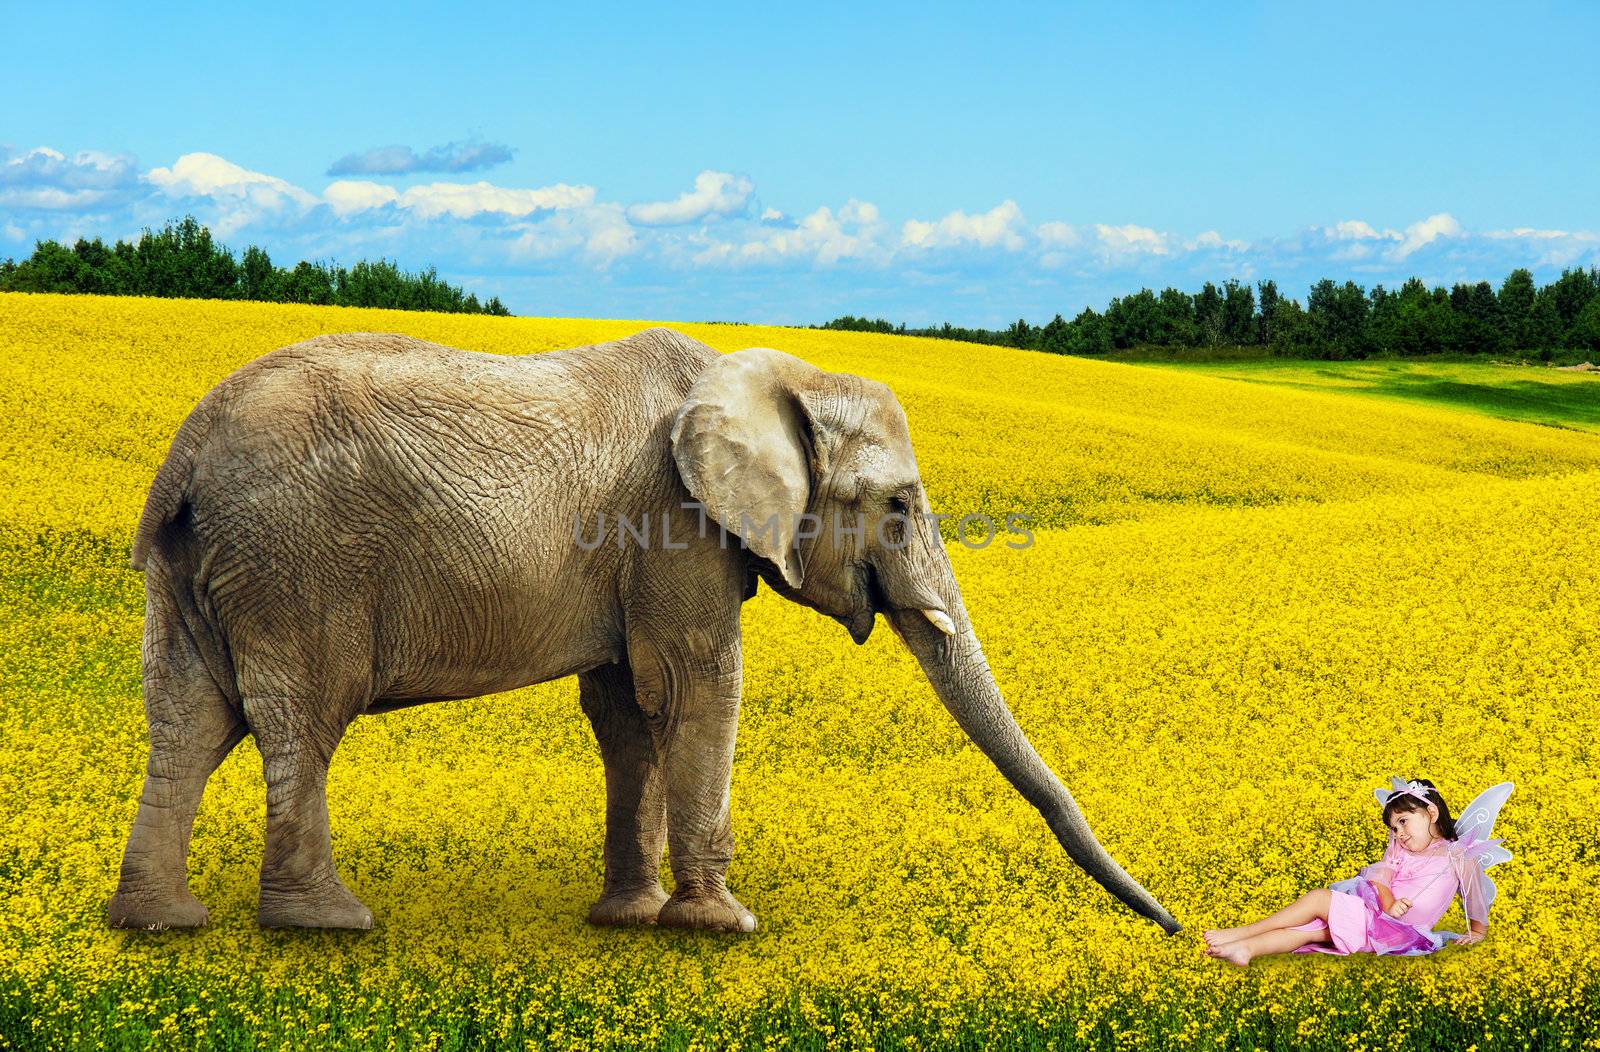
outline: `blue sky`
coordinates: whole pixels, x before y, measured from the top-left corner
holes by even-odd
[[[1203,280],[1274,278],[1293,296],[1322,275],[1361,282],[1500,280],[1517,265],[1548,281],[1565,266],[1600,265],[1600,136],[1594,129],[1600,4],[1146,5],[790,5],[549,7],[488,2],[451,10],[432,4],[231,6],[2,3],[7,40],[0,81],[0,255],[27,256],[37,238],[126,237],[191,212],[229,245],[261,244],[280,262],[387,257],[503,299],[517,314],[805,323],[853,312],[911,322],[1001,325],[1021,315],[1037,323],[1145,286],[1196,289]]]

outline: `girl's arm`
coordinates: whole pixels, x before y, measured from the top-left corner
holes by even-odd
[[[1397,838],[1391,831],[1385,852],[1380,861],[1362,868],[1358,875],[1372,884],[1385,911],[1393,904],[1394,897],[1388,886],[1401,859],[1401,848]]]

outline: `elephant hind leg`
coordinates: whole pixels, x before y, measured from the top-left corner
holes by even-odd
[[[607,793],[604,890],[587,918],[592,924],[612,926],[653,924],[668,896],[660,882],[660,868],[667,828],[661,767],[645,716],[637,701],[629,667],[618,662],[580,674],[580,703],[593,728],[605,766]]]
[[[170,928],[203,926],[208,920],[207,909],[187,887],[187,859],[193,825],[209,776],[248,731],[242,716],[212,678],[171,593],[166,565],[157,555],[147,564],[147,599],[142,654],[143,693],[149,734],[149,757],[136,817],[124,852],[117,890],[106,906],[109,926],[124,928]]]
[[[262,756],[267,792],[266,832],[260,883],[258,922],[262,928],[288,927],[366,929],[373,926],[373,914],[341,881],[332,858],[326,783],[331,758],[350,719],[362,707],[345,698],[329,699],[319,690],[293,695],[253,691],[241,683],[245,714]]]

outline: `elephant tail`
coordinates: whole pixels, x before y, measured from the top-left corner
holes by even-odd
[[[177,518],[188,496],[197,454],[211,429],[220,398],[214,388],[190,413],[181,426],[151,487],[139,521],[132,547],[130,565],[134,570],[144,570],[149,549],[162,526]]]

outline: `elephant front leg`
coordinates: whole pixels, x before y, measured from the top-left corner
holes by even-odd
[[[738,932],[754,932],[758,921],[726,887],[725,877],[734,849],[730,812],[730,780],[735,746],[742,674],[737,640],[710,653],[657,650],[644,675],[635,661],[637,693],[663,760],[669,853],[676,889],[660,910],[657,921],[659,926]]]
[[[598,925],[632,925],[653,924],[668,897],[660,882],[660,863],[667,830],[663,773],[646,718],[636,699],[631,672],[625,663],[604,666],[579,675],[580,703],[593,728],[605,766],[607,794],[604,891],[589,913],[588,922]]]

